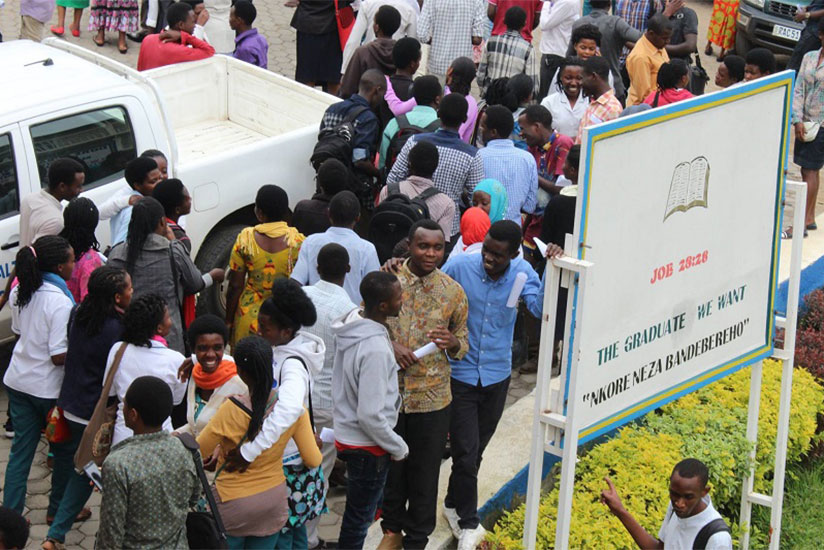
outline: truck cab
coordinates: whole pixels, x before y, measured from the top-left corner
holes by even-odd
[[[745,56],[749,50],[758,47],[764,47],[776,54],[790,55],[800,38],[804,23],[797,23],[793,19],[800,7],[805,8],[810,4],[812,0],[797,0],[792,2],[773,0],[740,0],[736,26],[735,50],[738,55]]]
[[[39,44],[23,40],[0,43],[0,70],[9,86],[0,86],[0,293],[5,287],[19,247],[19,206],[22,198],[47,186],[47,166],[56,158],[71,157],[85,165],[86,177],[82,194],[100,206],[113,195],[129,191],[123,176],[125,165],[148,148],[165,152],[169,162],[169,176],[181,179],[192,197],[192,212],[185,218],[186,230],[192,242],[192,257],[202,271],[227,266],[234,240],[243,227],[256,223],[252,210],[256,192],[264,184],[277,184],[287,192],[291,205],[315,193],[314,173],[309,162],[323,113],[337,98],[227,56],[163,67],[142,73],[66,41],[50,38]],[[198,310],[222,314],[223,303],[221,290],[217,285],[199,295]],[[11,339],[9,307],[0,311],[0,341]],[[110,243],[108,220],[101,220],[95,232],[103,250]]]

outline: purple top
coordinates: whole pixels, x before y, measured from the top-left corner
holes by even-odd
[[[268,69],[268,44],[265,38],[259,34],[257,29],[253,28],[246,31],[236,36],[235,40],[236,46],[233,57],[265,69]]]
[[[413,97],[406,101],[403,101],[398,98],[388,77],[386,77],[387,88],[384,98],[393,114],[397,116],[408,113],[417,105],[416,101]],[[473,133],[478,115],[478,103],[472,95],[467,95],[465,98],[468,104],[467,113],[467,120],[459,127],[459,135],[464,142],[469,143]],[[445,96],[451,93],[447,85],[444,91]]]
[[[44,23],[50,21],[54,12],[55,4],[54,0],[21,0],[20,5],[20,12],[21,16],[29,16],[38,21]]]

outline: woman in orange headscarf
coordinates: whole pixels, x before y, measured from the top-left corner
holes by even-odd
[[[480,253],[483,241],[491,225],[490,217],[485,210],[480,207],[472,207],[465,211],[461,218],[460,227],[460,231],[461,235],[451,253],[450,257],[462,254],[467,254]]]

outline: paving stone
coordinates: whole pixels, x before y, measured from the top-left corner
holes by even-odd
[[[80,544],[80,547],[84,550],[94,550],[95,546],[96,537],[92,536],[86,536]]]
[[[508,398],[510,397],[514,397],[518,399],[522,398],[523,397],[529,393],[529,390],[522,388],[515,388],[509,392]]]
[[[26,504],[30,510],[34,510],[45,509],[48,507],[49,495],[29,495],[26,500]]]
[[[29,476],[29,480],[35,480],[47,478],[51,476],[51,471],[44,465],[33,464],[31,468]]]
[[[333,541],[337,541],[339,537],[340,529],[339,525],[330,526],[318,525],[318,536],[322,539],[328,542]]]
[[[86,535],[95,535],[97,532],[100,524],[99,519],[93,519],[99,516],[93,514],[92,518],[80,524],[79,525],[78,530],[82,533]]]
[[[43,520],[43,523],[37,525],[33,524],[30,529],[30,539],[36,541],[42,542],[46,537],[49,527],[45,524],[45,520]]]
[[[525,382],[527,384],[534,386],[536,382],[537,378],[537,373],[530,373],[526,374],[521,374],[520,377],[521,381]]]
[[[50,491],[51,485],[51,480],[50,475],[49,477],[41,479],[30,480],[27,485],[27,490],[28,494],[32,495],[39,494],[46,494]]]
[[[32,525],[39,524],[45,524],[46,520],[47,511],[46,507],[41,509],[31,510],[24,516],[31,522]]]
[[[330,510],[330,512],[321,516],[319,523],[320,526],[338,525],[341,520],[340,516],[334,512]]]
[[[73,529],[67,533],[65,542],[67,546],[78,546],[81,541],[85,538],[85,534],[75,529]]]

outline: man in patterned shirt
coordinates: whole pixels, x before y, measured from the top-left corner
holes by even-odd
[[[162,429],[163,422],[171,415],[173,398],[171,390],[165,382],[151,375],[135,378],[126,393],[123,406],[124,421],[135,434],[115,445],[104,462],[102,470],[103,493],[100,523],[96,545],[101,550],[122,548],[143,549],[154,548],[187,549],[186,519],[189,508],[197,503],[201,488],[192,455],[179,440]]]
[[[469,197],[478,183],[484,178],[483,162],[476,148],[462,141],[459,134],[459,128],[466,119],[468,104],[464,96],[455,92],[441,99],[438,113],[442,127],[433,133],[413,135],[407,141],[397,158],[387,178],[387,184],[401,182],[409,177],[409,152],[418,140],[430,141],[438,148],[439,164],[432,178],[435,187],[454,201],[456,206],[452,224],[452,236],[456,236],[460,231],[460,205],[465,196]]]
[[[424,548],[435,525],[440,463],[449,429],[451,395],[449,358],[456,360],[463,358],[469,348],[467,324],[468,304],[466,296],[460,285],[438,269],[444,257],[445,237],[440,226],[434,220],[422,220],[413,225],[409,233],[410,256],[396,272],[403,292],[403,303],[399,316],[388,320],[396,359],[401,368],[399,372],[399,386],[403,401],[395,431],[403,437],[409,447],[408,460],[391,464],[382,506],[385,544],[383,548],[409,548]],[[418,360],[413,351],[433,341],[439,350]]]
[[[499,36],[493,36],[487,41],[481,62],[478,69],[477,80],[482,96],[486,93],[486,89],[493,80],[504,77],[511,77],[517,74],[525,74],[532,78],[535,96],[537,96],[539,85],[538,71],[534,49],[531,43],[521,36],[521,30],[525,27],[526,17],[526,12],[518,6],[513,6],[507,10],[504,20],[507,26],[507,31]]]
[[[584,61],[582,87],[584,94],[590,97],[590,103],[582,117],[575,143],[581,143],[584,128],[617,118],[623,109],[613,90],[609,87],[608,80],[610,69],[608,62],[601,57],[595,56]]]
[[[427,0],[423,5],[418,21],[417,30],[418,39],[423,43],[430,44],[427,68],[427,74],[434,74],[444,84],[447,69],[454,59],[461,57],[472,57],[472,46],[481,44],[487,20],[484,10],[485,3],[478,0]]]

